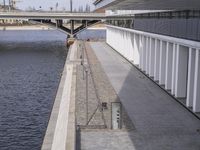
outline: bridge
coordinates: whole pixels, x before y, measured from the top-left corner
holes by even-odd
[[[102,22],[106,20],[113,20],[117,19],[118,20],[129,19],[133,17],[129,15],[125,16],[106,16],[105,13],[75,13],[63,12],[65,13],[57,12],[18,12],[12,11],[14,12],[0,12],[0,19],[27,19],[30,21],[35,21],[49,26],[53,28],[55,28],[66,33],[67,34],[71,37],[75,37],[78,33],[88,28],[89,27],[94,25],[100,22]],[[64,26],[63,24],[63,20],[69,20],[70,25],[68,26]],[[75,23],[78,21],[79,22],[75,27]]]
[[[146,0],[97,0],[93,3],[96,7],[96,9],[101,9],[120,10],[160,10],[182,10],[199,10],[199,6],[200,4],[199,0],[189,0],[191,1],[185,0]]]

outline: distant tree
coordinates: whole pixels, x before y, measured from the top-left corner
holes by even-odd
[[[64,7],[62,7],[62,10],[65,11],[67,9]]]
[[[32,7],[30,6],[25,10],[30,11],[32,11]]]
[[[90,12],[90,5],[86,4],[85,11],[86,12]]]
[[[57,1],[55,8],[56,8],[56,12],[58,8],[58,2]]]
[[[83,6],[79,6],[79,8],[78,12],[83,12]]]
[[[35,11],[36,10],[35,7],[28,6],[30,7],[26,8],[27,11]]]
[[[53,11],[53,7],[50,7],[50,11]]]
[[[42,6],[39,6],[39,10],[41,11],[42,10]]]
[[[89,4],[88,7],[88,12],[91,12],[91,9]]]

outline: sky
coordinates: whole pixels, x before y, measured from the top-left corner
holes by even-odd
[[[56,4],[57,2],[58,4],[58,10],[69,10],[69,8],[70,0],[18,0],[16,1],[21,1],[17,3],[17,7],[20,9],[26,10],[27,9],[30,7],[34,7],[35,9],[39,9],[40,5],[43,10],[50,10],[50,7],[53,7],[55,10]],[[84,9],[86,4],[90,4],[91,8],[93,8],[92,1],[94,0],[73,0],[73,8],[79,9],[78,8],[80,7],[78,6],[83,6]],[[1,3],[3,3],[3,0],[0,0]],[[6,0],[7,2],[10,0]]]

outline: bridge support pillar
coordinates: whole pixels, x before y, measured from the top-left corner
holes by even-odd
[[[74,20],[70,20],[71,31],[71,35],[73,35],[74,31]]]
[[[68,35],[66,43],[67,47],[71,46],[75,41],[76,39],[77,38],[73,35]]]

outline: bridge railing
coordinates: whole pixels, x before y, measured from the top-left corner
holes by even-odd
[[[30,10],[29,11],[17,10],[9,10],[11,11],[7,10],[0,10],[0,13],[53,13],[57,14],[61,13],[74,14],[96,14],[94,15],[100,14],[104,14],[106,13],[102,13],[88,12],[77,12],[63,11],[51,11],[37,10],[32,10],[34,11]]]
[[[109,25],[107,25],[107,43],[136,66],[142,71],[150,77],[164,89],[178,100],[184,105],[185,105],[194,112],[200,112],[200,94],[196,91],[200,91],[200,55],[200,42],[196,41],[179,38],[158,34],[137,30],[120,27]]]

